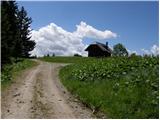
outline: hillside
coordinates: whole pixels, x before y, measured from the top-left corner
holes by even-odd
[[[158,57],[132,57],[128,58],[122,57],[116,57],[104,59],[86,58],[66,58],[62,58],[63,62],[69,62],[69,59],[74,63],[63,68],[60,72],[60,77],[63,84],[85,104],[88,106],[96,113],[100,111],[104,112],[109,118],[158,118],[158,86],[158,66],[159,62],[158,61]],[[45,58],[46,61],[59,62],[59,57],[51,58]]]

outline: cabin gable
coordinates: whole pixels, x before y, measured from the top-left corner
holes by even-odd
[[[85,50],[86,51],[88,51],[88,56],[91,57],[107,57],[111,56],[111,49],[109,49],[109,47],[105,45],[100,43],[95,43],[97,44],[92,44],[88,46]]]

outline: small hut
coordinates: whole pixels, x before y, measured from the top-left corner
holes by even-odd
[[[88,51],[88,57],[107,57],[111,56],[112,51],[108,46],[108,42],[105,43],[107,44],[103,44],[101,43],[97,42],[93,44],[91,44],[84,50],[87,51]]]

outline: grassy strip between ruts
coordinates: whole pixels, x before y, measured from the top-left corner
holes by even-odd
[[[24,70],[32,67],[37,65],[38,63],[32,60],[28,59],[22,59],[20,58],[18,62],[13,62],[12,64],[8,64],[3,67],[1,74],[1,85],[2,89],[4,89],[11,84],[11,83],[16,77],[18,75]]]
[[[79,97],[81,101],[89,106],[96,111],[101,111],[105,113],[107,117],[112,118],[153,118],[158,118],[159,114],[159,102],[158,104],[159,99],[158,95],[159,87],[159,70],[158,72],[159,64],[158,57],[135,57],[131,58],[118,58],[98,59],[72,64],[61,69],[59,74],[62,82],[67,88],[69,90],[74,94]]]

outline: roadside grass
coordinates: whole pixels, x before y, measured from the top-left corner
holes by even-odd
[[[70,91],[76,96],[84,103],[92,109],[95,113],[99,111],[104,112],[108,118],[119,118],[140,119],[155,118],[159,118],[159,69],[158,71],[159,66],[159,62],[158,57],[143,57],[121,58],[115,58],[91,60],[84,62],[83,61],[73,64],[66,66],[60,70],[59,76],[60,76],[62,82],[67,88]]]
[[[13,81],[16,77],[17,76],[24,70],[32,67],[37,65],[38,63],[29,59],[24,59],[20,58],[18,61],[18,62],[13,61],[12,64],[8,64],[4,66],[1,72],[1,86],[2,90],[9,86]]]

